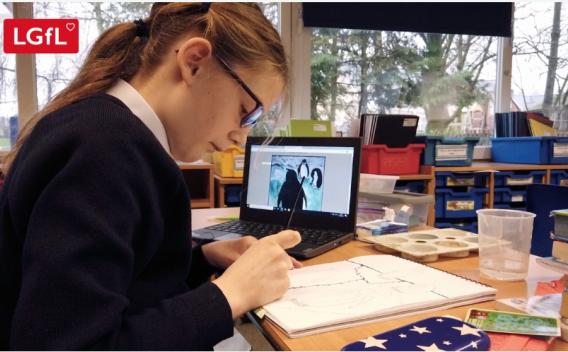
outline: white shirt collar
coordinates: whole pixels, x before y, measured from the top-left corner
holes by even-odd
[[[152,133],[163,147],[167,153],[171,155],[166,132],[164,127],[161,121],[147,102],[139,92],[127,82],[121,79],[119,79],[115,85],[106,92],[108,94],[115,97],[121,101],[130,109],[133,114],[137,116]]]

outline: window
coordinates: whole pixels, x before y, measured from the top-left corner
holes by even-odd
[[[36,55],[36,69],[39,110],[74,78],[81,66],[91,45],[104,30],[117,23],[129,21],[148,16],[152,3],[127,2],[123,3],[99,2],[75,2],[71,3],[51,2],[39,2],[34,4],[34,18],[62,18],[69,17],[80,18],[80,48],[78,54],[59,54],[55,55],[43,54]],[[276,125],[279,108],[268,112],[263,122],[254,127],[257,135],[269,135]],[[280,5],[276,3],[261,3],[260,5],[268,19],[278,28],[280,24]]]
[[[259,3],[260,7],[261,7],[264,14],[277,29],[281,28],[280,27],[280,7],[279,3],[275,3],[275,2],[270,3],[266,2],[268,3]]]
[[[511,109],[519,111],[537,110],[552,118],[557,129],[564,135],[568,135],[568,34],[565,30],[568,20],[568,4],[559,2],[524,2],[515,4],[515,9],[512,69],[512,100]]]
[[[283,106],[282,102],[278,102],[268,111],[265,114],[252,129],[250,135],[253,136],[271,136],[279,129],[283,128],[282,124],[287,121],[282,115],[282,110]],[[281,33],[281,4],[273,2],[268,3],[259,3],[260,6],[264,14],[279,32]]]
[[[36,2],[34,6],[34,18],[78,18],[80,31],[79,54],[36,54],[36,68],[38,103],[40,109],[71,81],[77,73],[87,55],[90,46],[103,31],[117,23],[136,20],[134,19],[147,17],[152,3],[129,2],[125,3],[111,2]]]
[[[0,151],[8,151],[15,140],[15,134],[17,130],[17,116],[18,112],[16,78],[16,68],[15,55],[5,54],[2,49],[0,52]],[[0,5],[0,19],[13,18],[11,4],[3,2]],[[3,33],[0,31],[0,46],[3,46]],[[9,130],[12,123],[12,134]]]
[[[314,28],[312,36],[311,81],[311,119],[333,120],[337,131],[348,133],[354,120],[359,118],[362,113],[414,114],[420,117],[418,133],[434,135],[462,135],[490,136],[492,129],[497,42],[495,37],[462,35],[341,29]]]

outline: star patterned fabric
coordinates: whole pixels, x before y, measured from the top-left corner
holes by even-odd
[[[483,351],[489,349],[490,343],[488,335],[483,331],[473,326],[455,318],[447,317],[434,317],[412,323],[408,325],[386,332],[359,340],[343,347],[342,351],[455,351]]]

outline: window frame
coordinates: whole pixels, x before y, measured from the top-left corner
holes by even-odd
[[[512,38],[502,37],[498,37],[497,55],[496,90],[495,96],[496,102],[496,112],[508,111],[509,107],[506,102],[510,102],[510,96],[512,60]],[[294,79],[292,90],[294,92],[292,96],[296,98],[295,105],[303,108],[297,112],[302,116],[302,119],[310,119],[310,82],[311,74],[310,69],[311,51],[311,44],[307,51],[291,52],[296,56],[291,56],[292,60],[300,61],[308,64],[298,71],[296,65],[292,64],[292,75]],[[303,27],[303,22],[301,19],[301,4],[294,3],[299,9],[299,17],[298,21],[292,21],[291,26],[291,32],[296,34],[292,39],[301,43],[311,43],[311,29]]]
[[[22,126],[32,115],[36,113],[38,108],[37,101],[37,93],[35,83],[36,76],[35,73],[35,54],[26,54],[28,55],[15,54],[16,72],[16,94],[18,107],[17,108],[18,125]],[[16,2],[12,3],[13,19],[24,18],[32,18],[33,14],[33,3],[26,3]],[[0,151],[0,162],[8,153],[8,151]]]
[[[37,112],[38,108],[37,98],[36,79],[35,54],[25,54],[27,55],[16,54],[16,78],[18,109],[18,120],[19,126],[23,126],[31,116]],[[14,18],[33,18],[33,3],[13,3],[13,10]]]
[[[280,19],[280,32],[285,49],[290,60],[290,83],[289,96],[282,111],[284,118],[305,119],[310,119],[311,87],[311,69],[310,65],[312,32],[311,28],[304,27],[302,17],[302,3],[279,3]],[[16,54],[18,106],[18,114],[20,126],[24,124],[31,115],[38,110],[36,83],[35,54],[23,55]],[[497,52],[497,62],[495,103],[495,113],[509,110],[512,63],[512,38],[502,38],[499,41]],[[14,11],[14,18],[31,18],[33,14],[33,3],[17,3],[13,3]]]

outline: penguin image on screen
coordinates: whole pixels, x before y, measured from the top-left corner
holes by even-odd
[[[303,189],[300,182],[298,180],[297,173],[292,169],[288,169],[286,175],[286,179],[281,188],[279,193],[277,202],[277,206],[287,209],[292,209],[298,192],[300,192],[299,196],[303,201],[296,203],[296,209],[304,209],[304,204],[307,204],[307,199]]]
[[[300,179],[305,178],[307,179],[309,176],[309,167],[306,159],[303,159],[299,166],[298,165],[297,171]]]
[[[321,188],[323,181],[322,173],[320,169],[318,168],[314,168],[311,173],[311,184],[313,188],[317,188],[317,189]]]

